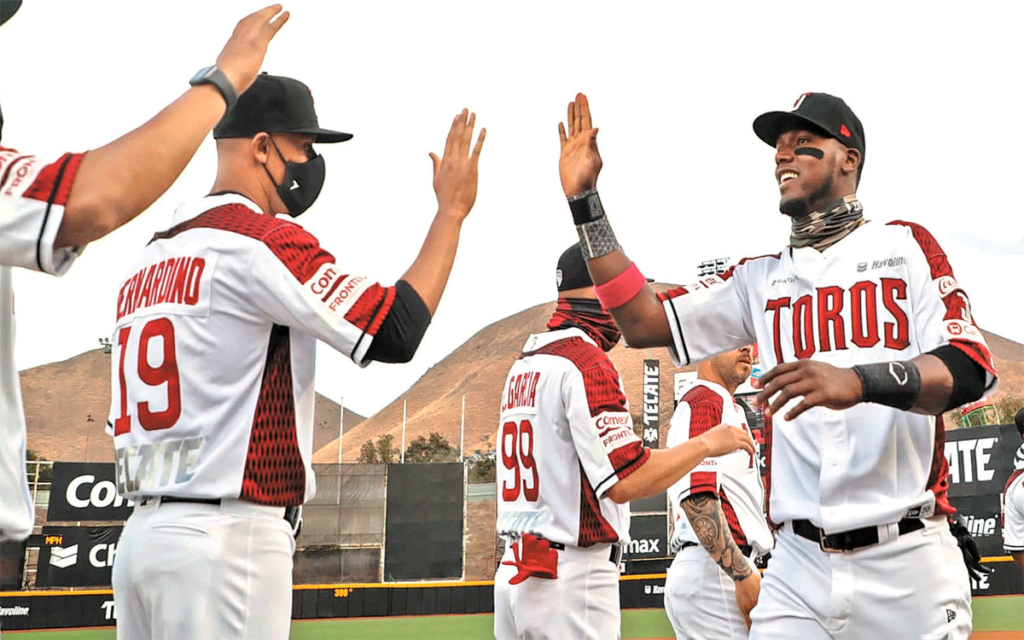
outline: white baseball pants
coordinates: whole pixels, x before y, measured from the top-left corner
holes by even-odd
[[[924,529],[902,535],[892,540],[850,552],[826,553],[815,543],[793,533],[788,522],[779,532],[772,557],[764,574],[758,603],[752,612],[751,640],[968,640],[972,629],[970,583],[961,553],[944,517],[926,519]]]
[[[283,519],[283,507],[268,507],[237,500],[224,500],[220,506],[189,503],[148,504],[137,506],[127,522],[119,542],[113,568],[113,584],[118,640],[247,639],[275,640],[289,638],[292,604],[292,573],[295,544],[290,525]]]
[[[621,636],[621,623],[618,567],[609,560],[611,545],[603,544],[588,548],[570,547],[558,551],[557,579],[530,577],[515,586],[508,582],[518,572],[514,566],[500,565],[495,576],[494,596],[495,600],[494,631],[496,640],[619,640]],[[510,544],[501,561],[514,561]]]
[[[736,601],[735,582],[725,574],[704,548],[698,545],[686,547],[678,552],[667,572],[664,597],[665,608],[678,640],[747,640],[748,629]]]

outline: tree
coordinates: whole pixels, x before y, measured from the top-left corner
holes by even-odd
[[[28,481],[30,485],[36,482],[43,483],[48,483],[52,482],[52,464],[41,465],[37,465],[33,462],[43,460],[37,453],[30,449],[26,449],[26,460]],[[39,476],[37,480],[35,476],[37,468]]]
[[[468,469],[468,484],[477,484],[492,483],[496,481],[496,452],[491,451],[483,454],[476,454],[469,460]]]
[[[436,432],[430,432],[429,437],[419,436],[407,447],[405,454],[405,462],[438,462],[455,461],[458,457],[458,453],[455,447],[448,442],[442,435]]]
[[[359,460],[360,463],[378,464],[388,464],[397,461],[398,455],[398,450],[394,445],[394,437],[390,434],[384,434],[379,436],[376,442],[368,440],[361,445]]]

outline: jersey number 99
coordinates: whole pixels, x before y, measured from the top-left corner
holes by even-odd
[[[501,434],[501,456],[504,467],[514,472],[511,485],[502,482],[502,498],[504,502],[513,502],[518,500],[521,491],[526,501],[535,502],[539,496],[539,475],[533,454],[534,444],[534,434],[532,425],[529,420],[523,420],[518,423],[510,421],[503,424]],[[525,477],[528,470],[532,476],[532,482],[528,484]]]

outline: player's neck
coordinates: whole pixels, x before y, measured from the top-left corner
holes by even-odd
[[[730,396],[734,395],[740,383],[732,384],[726,381],[720,376],[710,367],[698,367],[698,380],[714,383],[726,390]]]
[[[838,242],[864,223],[862,206],[855,193],[837,200],[831,201],[806,216],[792,219],[791,243],[792,247],[811,247],[819,251],[823,251]]]
[[[269,199],[267,195],[257,182],[252,184],[229,173],[219,172],[211,190],[211,194],[226,192],[239,194],[256,204],[262,213],[273,215]]]

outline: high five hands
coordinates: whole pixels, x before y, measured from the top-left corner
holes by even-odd
[[[558,127],[561,146],[559,165],[559,172],[562,186],[566,197],[577,195],[596,186],[597,179],[602,167],[602,160],[598,151],[596,140],[598,129],[593,127],[588,100],[584,94],[578,93],[575,100],[568,104],[566,123],[559,123]]]

